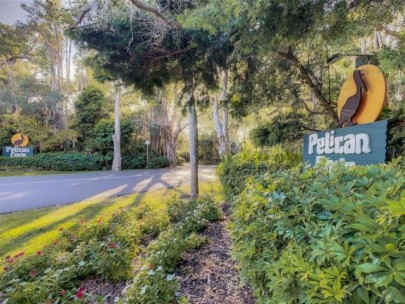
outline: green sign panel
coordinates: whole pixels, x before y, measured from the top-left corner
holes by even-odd
[[[10,146],[6,146],[4,147],[3,148],[3,156],[14,157],[26,157],[33,156],[33,147],[24,147]]]
[[[323,158],[326,158],[333,161],[344,161],[349,165],[361,165],[376,164],[385,162],[386,158],[387,127],[388,121],[377,121],[379,122],[368,124],[358,125],[329,131],[321,132],[305,135],[304,140],[304,161],[313,166]]]

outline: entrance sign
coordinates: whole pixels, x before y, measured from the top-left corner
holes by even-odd
[[[3,156],[14,157],[24,157],[33,156],[33,147],[20,147],[14,146],[16,147],[10,146],[6,146],[4,147],[3,148]]]
[[[388,121],[379,121],[379,122],[348,127],[329,131],[321,132],[305,135],[304,140],[304,162],[308,162],[312,166],[318,163],[324,157],[330,160],[337,161],[341,160],[347,163],[347,165],[363,165],[383,163],[386,159],[387,125]]]
[[[28,145],[29,141],[27,136],[21,133],[16,133],[18,134],[13,135],[11,139],[11,144],[12,142],[13,146],[20,147],[24,147]]]
[[[382,71],[376,66],[368,64],[360,67],[351,74],[343,85],[338,100],[338,111],[340,123],[347,122],[347,118],[350,118],[354,124],[365,124],[375,122],[379,116],[383,107],[386,102],[387,94],[387,84],[386,79]],[[342,126],[352,125],[351,123]]]
[[[329,161],[342,161],[349,165],[365,165],[383,163],[386,159],[386,150],[388,121],[382,121],[375,122],[378,118],[387,99],[387,85],[385,76],[377,66],[368,64],[359,67],[348,77],[341,90],[338,102],[339,125],[339,129],[305,135],[304,140],[304,162],[312,166],[320,162],[324,157]]]

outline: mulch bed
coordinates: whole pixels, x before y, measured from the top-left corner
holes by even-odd
[[[191,251],[183,255],[183,260],[176,270],[176,276],[181,283],[181,294],[187,298],[189,304],[254,304],[255,302],[249,287],[241,283],[239,275],[234,263],[231,259],[230,250],[232,243],[226,228],[228,223],[229,210],[229,206],[223,205],[223,212],[225,216],[222,220],[210,224],[201,234],[209,239],[208,244],[199,249]],[[109,283],[97,278],[92,278],[82,282],[81,287],[85,289],[87,294],[90,298],[89,303],[95,304],[100,297],[103,299],[101,303],[115,304],[118,298],[122,298],[125,292],[126,283]]]
[[[118,298],[123,298],[123,292],[126,286],[126,282],[117,283],[113,283],[104,281],[100,278],[91,278],[82,282],[80,287],[85,289],[88,299],[88,303],[95,304],[107,304],[117,303]]]
[[[209,238],[209,243],[198,250],[194,250],[183,255],[183,261],[179,266],[176,272],[177,277],[181,283],[181,293],[188,298],[188,303],[197,304],[253,304],[255,301],[249,288],[241,283],[238,271],[235,269],[235,265],[231,259],[230,254],[231,240],[226,229],[228,223],[227,218],[215,223],[210,223],[208,227],[202,234]],[[224,214],[229,215],[228,206],[224,206]]]

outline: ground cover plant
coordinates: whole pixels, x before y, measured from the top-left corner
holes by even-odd
[[[251,285],[259,303],[405,303],[405,233],[405,175],[401,165],[397,164],[368,166],[347,168],[339,164],[331,167],[319,166],[311,169],[300,166],[273,174],[268,174],[251,179],[246,189],[234,202],[232,232],[234,243],[234,257],[240,263],[242,275]]]
[[[96,276],[111,282],[122,282],[134,277],[133,283],[128,286],[127,298],[120,299],[122,303],[171,303],[184,301],[175,295],[179,286],[172,272],[174,267],[181,259],[182,254],[192,248],[196,248],[205,243],[205,239],[197,234],[211,220],[218,220],[219,214],[217,205],[212,198],[206,197],[196,200],[187,200],[173,199],[166,208],[166,204],[146,204],[129,211],[122,209],[115,211],[110,218],[100,217],[90,223],[83,222],[79,229],[71,230],[59,228],[60,238],[31,255],[21,252],[15,255],[5,257],[0,276],[0,300],[6,299],[7,303],[69,303],[73,301],[87,303],[87,292],[80,284],[83,279]],[[182,215],[174,218],[173,214]]]
[[[168,229],[160,234],[158,238],[146,248],[147,256],[141,264],[141,269],[136,275],[133,282],[129,287],[127,292],[127,296],[123,303],[133,304],[156,303],[187,303],[186,299],[180,297],[176,297],[176,293],[179,289],[179,284],[175,279],[173,272],[176,265],[181,259],[182,255],[186,252],[192,249],[199,248],[207,242],[206,238],[196,234],[206,227],[210,221],[215,221],[219,219],[220,213],[218,206],[212,198],[208,197],[202,197],[194,200],[183,200],[175,199],[169,202],[169,207],[167,213],[169,218],[170,224]]]
[[[130,268],[132,260],[136,254],[140,239],[145,236],[142,232],[144,225],[149,225],[149,221],[133,221],[127,212],[122,211],[117,213],[107,222],[98,221],[80,230],[77,235],[69,232],[64,232],[59,242],[55,242],[39,251],[34,255],[24,258],[22,253],[12,257],[6,257],[5,265],[0,280],[0,289],[9,303],[42,303],[48,301],[54,302],[58,300],[64,302],[82,298],[79,288],[80,280],[95,275],[101,275],[105,280],[119,281],[129,279],[132,274]],[[161,226],[164,227],[165,217],[160,217]],[[155,223],[156,213],[152,219]]]

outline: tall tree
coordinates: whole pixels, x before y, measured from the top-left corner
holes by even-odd
[[[53,91],[65,96],[62,102],[62,106],[61,113],[64,119],[64,127],[67,128],[68,106],[68,100],[70,93],[70,65],[71,43],[64,34],[64,30],[71,21],[70,16],[65,9],[61,0],[34,0],[30,5],[22,4],[23,9],[28,13],[27,24],[37,39],[40,46],[36,49],[42,60],[41,67],[45,73],[50,75],[50,84]],[[47,68],[43,69],[46,64]]]
[[[222,157],[230,153],[230,147],[228,130],[229,118],[229,113],[227,96],[228,80],[228,71],[224,70],[223,72],[221,92],[219,97],[214,95],[213,102],[213,107],[212,105],[214,125],[218,140],[218,151],[220,156]],[[222,116],[221,114],[222,109]]]
[[[113,138],[114,150],[113,156],[112,171],[116,171],[116,172],[121,170],[121,135],[120,114],[121,92],[120,84],[119,83],[116,89],[116,94],[114,102],[114,133],[112,137]]]
[[[103,92],[99,89],[92,86],[90,86],[82,91],[74,105],[75,107],[75,115],[73,125],[72,127],[80,134],[79,142],[83,144],[86,140],[90,140],[95,126],[102,119],[108,117],[108,102]]]
[[[104,24],[95,26],[82,28],[78,27],[72,31],[72,37],[84,47],[96,49],[98,53],[93,59],[102,69],[107,70],[114,77],[121,78],[125,83],[134,85],[146,92],[152,93],[154,88],[163,86],[172,82],[184,82],[184,88],[183,92],[187,97],[187,109],[189,117],[190,139],[190,154],[192,178],[191,183],[191,196],[196,197],[198,193],[198,188],[197,133],[197,125],[196,104],[198,99],[195,93],[199,86],[212,89],[216,84],[215,62],[222,49],[217,48],[215,41],[220,41],[221,35],[208,36],[205,31],[195,30],[185,30],[175,21],[177,15],[192,4],[188,1],[159,1],[157,8],[141,1],[132,0],[133,5],[138,9],[129,8],[124,5],[119,7],[120,12],[108,19],[98,20]]]
[[[155,150],[160,151],[156,148],[161,148],[161,153],[168,159],[171,167],[177,167],[177,150],[179,135],[189,125],[184,122],[180,110],[181,104],[185,104],[182,101],[181,88],[180,84],[176,83],[166,86],[165,88],[158,91],[154,96],[155,100],[152,106],[151,128],[150,133],[156,135],[151,137],[151,146],[156,145]]]
[[[372,1],[291,0],[252,1],[240,0],[215,0],[206,2],[202,1],[200,6],[184,13],[181,19],[185,27],[193,29],[198,28],[207,30],[214,34],[225,30],[231,35],[237,47],[234,53],[237,57],[241,53],[249,54],[250,56],[240,82],[243,86],[243,90],[249,90],[253,95],[260,86],[252,82],[252,73],[263,73],[262,61],[267,61],[276,75],[294,73],[292,80],[300,82],[301,90],[306,90],[321,105],[322,111],[331,119],[337,122],[336,100],[332,100],[329,88],[325,84],[326,72],[332,55],[343,54],[358,54],[361,50],[356,49],[355,40],[361,37],[366,33],[372,32],[382,24],[384,25],[392,19],[398,9],[403,9],[403,2],[398,0]],[[276,85],[273,92],[281,96],[287,92],[283,89]],[[273,74],[268,73],[268,78],[272,78]],[[255,59],[259,60],[260,64],[255,64]],[[248,104],[249,100],[243,103]]]
[[[26,59],[30,59],[32,55],[32,51],[35,45],[35,41],[33,41],[32,37],[32,33],[29,28],[25,25],[20,23],[13,26],[8,25],[0,23],[0,68],[7,66],[11,66],[19,60]]]

